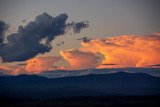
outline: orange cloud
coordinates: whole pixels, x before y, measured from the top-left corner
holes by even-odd
[[[81,45],[84,46],[80,49],[82,50],[89,51],[95,53],[99,53],[105,56],[100,66],[99,64],[98,68],[118,67],[145,67],[149,65],[158,64],[160,64],[160,35],[156,34],[153,35],[126,35],[120,36],[110,37],[103,39],[95,39],[88,42],[82,42]],[[108,66],[105,66],[108,64],[113,64],[113,67],[112,65]]]
[[[25,69],[28,73],[32,73],[36,74],[40,73],[44,71],[47,71],[54,68],[52,67],[54,62],[56,62],[60,60],[60,57],[55,57],[49,56],[47,57],[36,57],[29,60],[27,60],[27,64],[25,68]]]
[[[0,69],[8,70],[8,71],[12,70],[12,68],[8,66],[4,65],[2,65],[1,64]]]
[[[66,69],[72,69],[76,70],[79,69],[83,69],[96,68],[98,64],[98,61],[99,57],[94,54],[90,52],[86,52],[74,49],[69,49],[71,50],[61,51],[60,52],[60,53],[65,60],[69,62],[68,63],[71,65]]]
[[[57,69],[55,65],[54,67],[53,64],[61,59],[61,57],[45,56],[43,57],[37,57],[27,60],[25,64],[19,64],[14,66],[6,65],[1,65],[0,67],[0,71],[5,74],[17,75],[22,74],[38,74],[45,71],[53,70]]]
[[[13,69],[13,71],[9,74],[13,75],[26,74],[27,74],[27,73],[24,67],[22,66],[18,67],[17,67]]]
[[[12,72],[13,68],[10,66],[4,65],[0,65],[0,72],[2,72],[4,74],[10,74]]]

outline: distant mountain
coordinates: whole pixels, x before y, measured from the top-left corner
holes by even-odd
[[[45,77],[34,75],[29,75],[9,76],[1,76],[0,79],[0,97],[5,97],[36,98],[56,98],[61,97],[82,96],[89,96],[110,95],[160,95],[160,78],[158,77],[151,76],[147,74],[141,73],[130,73],[118,72],[120,73],[104,74],[94,74],[79,76],[56,78],[49,79]]]
[[[43,72],[40,74],[38,75],[43,76],[44,76],[48,78],[52,78],[65,77],[74,76],[78,76],[92,74],[106,74],[113,73],[122,72],[137,73],[144,73],[154,76],[160,77],[160,69],[158,68],[106,68],[104,69],[93,69],[77,70],[59,70],[49,71]]]

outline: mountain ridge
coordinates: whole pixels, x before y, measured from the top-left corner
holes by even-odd
[[[54,78],[48,78],[40,76],[34,75],[29,75],[9,76],[1,76],[0,79],[0,94],[4,97],[11,97],[40,98],[59,98],[63,97],[82,96],[87,96],[92,95],[90,96],[105,95],[160,95],[160,79],[159,77],[155,77],[144,73],[132,73],[118,72],[120,73],[104,74],[91,74],[87,75],[70,77]]]

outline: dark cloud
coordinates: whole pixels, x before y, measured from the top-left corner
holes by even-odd
[[[15,65],[17,66],[24,66],[28,64],[26,63],[21,63],[19,64]]]
[[[24,19],[21,21],[24,23],[27,21]]]
[[[47,14],[48,13],[44,13],[42,14],[37,16],[34,21],[33,21],[29,23],[25,26],[19,26],[17,33],[14,33],[10,35],[7,37],[8,43],[4,44],[0,49],[0,55],[3,61],[4,62],[23,61],[24,61],[33,57],[37,55],[38,54],[45,54],[43,53],[48,52],[52,49],[51,42],[56,36],[63,35],[66,31],[69,28],[73,28],[75,33],[79,33],[81,29],[86,27],[88,26],[88,22],[86,23],[85,21],[79,22],[72,22],[72,24],[70,23],[71,24],[66,23],[68,16],[67,14],[60,14],[59,16],[53,17]],[[4,26],[2,22],[0,33],[2,34],[4,30],[3,31]],[[2,35],[1,38],[3,37]]]
[[[56,46],[59,46],[64,45],[64,41],[60,41],[62,42],[56,44]]]
[[[56,46],[61,46],[61,44],[59,43],[57,43]]]
[[[0,47],[2,45],[4,38],[4,31],[8,28],[6,23],[0,20]]]
[[[82,40],[83,42],[87,42],[91,41],[91,39],[87,37],[82,37],[84,38],[79,38],[76,40]]]
[[[106,63],[101,65],[112,66],[117,65],[119,64],[110,63]]]
[[[73,28],[74,33],[80,33],[80,31],[84,28],[90,27],[89,26],[89,21],[84,21],[80,22],[73,22],[68,24],[69,27],[70,25],[70,28]]]
[[[61,41],[61,45],[64,45],[65,42],[63,41]]]
[[[155,64],[153,65],[148,65],[151,66],[160,67],[160,64]]]

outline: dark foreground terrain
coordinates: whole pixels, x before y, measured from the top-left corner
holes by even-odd
[[[0,76],[0,107],[160,107],[160,78],[152,76],[147,74],[141,73],[130,73],[118,72],[120,73],[106,74],[93,74],[81,76],[74,77],[52,78],[49,79],[45,77],[34,75],[30,75],[8,76]]]
[[[94,97],[70,97],[66,98],[50,99],[14,99],[6,98],[0,99],[0,103],[1,107],[160,107],[160,96],[96,96]]]

